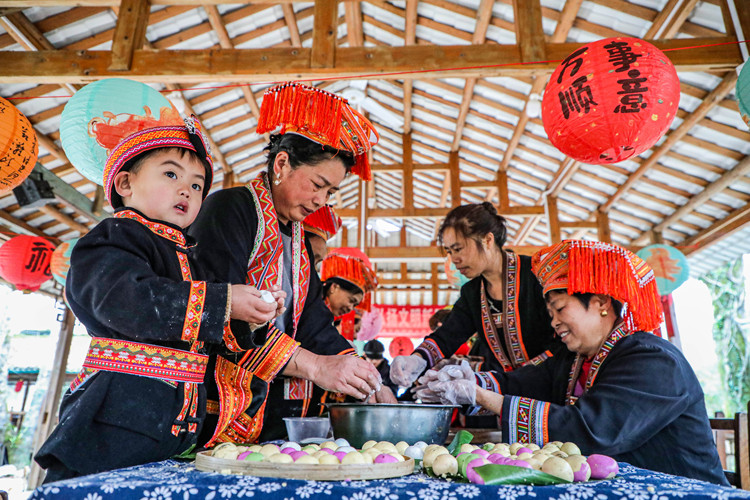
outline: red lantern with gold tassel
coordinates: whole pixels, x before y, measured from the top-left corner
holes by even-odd
[[[28,120],[18,109],[5,99],[0,98],[0,193],[6,192],[20,185],[28,176],[35,166],[38,154],[38,147],[36,133]]]
[[[50,269],[51,256],[55,248],[46,238],[24,235],[18,235],[0,246],[0,277],[11,283],[20,290],[35,291],[39,289],[40,285],[52,277]]]
[[[674,65],[658,48],[638,38],[615,37],[590,43],[571,53],[554,71],[545,90],[542,106],[542,115],[545,131],[554,146],[571,158],[588,164],[606,164],[619,162],[637,155],[653,146],[669,128],[676,114],[680,98],[680,85]]]

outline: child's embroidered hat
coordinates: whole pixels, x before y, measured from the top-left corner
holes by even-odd
[[[194,115],[185,119],[183,124],[167,124],[131,131],[125,131],[124,138],[110,151],[105,164],[103,175],[103,184],[106,198],[114,208],[120,208],[123,204],[122,199],[114,188],[114,179],[117,173],[128,169],[134,160],[143,153],[153,149],[174,147],[186,149],[196,152],[204,165],[206,173],[205,187],[202,194],[204,200],[210,189],[213,176],[213,165],[209,143],[202,129],[200,122]]]
[[[623,314],[626,325],[631,329],[649,331],[656,329],[662,323],[662,311],[653,271],[647,263],[630,251],[617,245],[595,241],[577,240],[565,240],[559,243],[540,250],[532,257],[532,270],[542,285],[544,294],[552,290],[565,290],[570,294],[581,292],[607,295],[623,303]]]
[[[261,133],[273,131],[276,127],[281,126],[281,133],[296,133],[320,144],[351,152],[354,156],[356,162],[351,171],[367,182],[372,179],[367,153],[379,140],[378,134],[371,122],[352,107],[346,99],[329,92],[295,82],[289,82],[265,90],[256,132]]]

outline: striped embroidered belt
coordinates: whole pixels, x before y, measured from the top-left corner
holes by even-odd
[[[172,429],[172,433],[178,435],[180,426],[187,420],[189,432],[195,432],[197,425],[196,417],[197,395],[196,384],[202,384],[209,356],[193,352],[129,341],[94,337],[91,341],[82,369],[70,387],[72,393],[89,377],[100,370],[148,377],[173,382],[185,382],[185,390],[183,407]],[[185,419],[186,413],[190,418]]]

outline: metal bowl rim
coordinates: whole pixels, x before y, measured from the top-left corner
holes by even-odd
[[[391,403],[324,403],[326,407],[331,408],[335,407],[338,408],[346,407],[361,408],[424,408],[437,409],[458,408],[462,407],[459,405],[444,405],[436,404],[414,403],[399,403],[395,404]]]

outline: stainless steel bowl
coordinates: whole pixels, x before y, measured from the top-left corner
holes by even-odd
[[[404,441],[411,445],[418,441],[423,441],[429,444],[443,444],[448,434],[453,410],[458,406],[427,404],[405,403],[398,404],[364,403],[328,403],[331,423],[335,438],[346,438],[353,447],[360,448],[368,440],[397,442]]]

